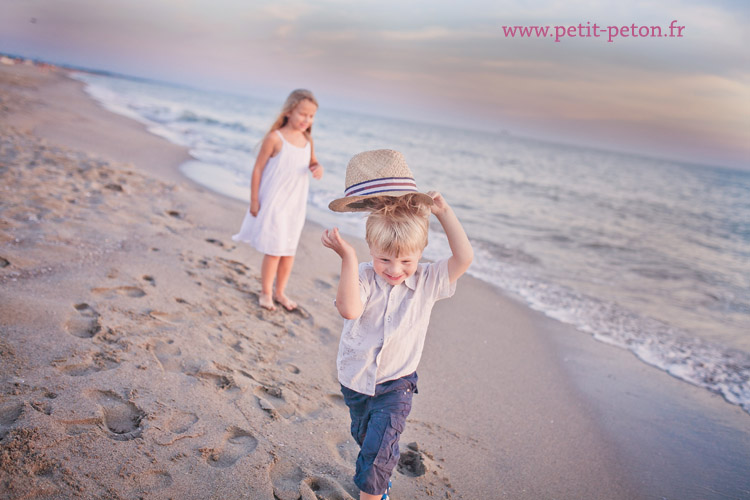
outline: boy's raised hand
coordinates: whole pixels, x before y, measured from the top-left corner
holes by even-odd
[[[338,227],[331,230],[325,230],[321,238],[323,245],[335,251],[342,259],[341,273],[338,286],[335,304],[337,309],[343,318],[348,319],[354,319],[360,316],[363,310],[363,306],[360,294],[358,276],[358,265],[356,252],[354,248],[339,235]]]
[[[439,216],[445,213],[449,208],[449,206],[443,197],[440,192],[434,191],[430,191],[426,193],[433,199],[433,205],[430,207],[432,212],[435,216]]]
[[[338,228],[334,228],[331,230],[325,230],[321,238],[321,241],[324,246],[333,250],[343,259],[346,255],[356,255],[354,248],[345,240],[340,235]]]
[[[450,282],[453,283],[467,270],[473,259],[473,250],[466,234],[455,214],[451,208],[440,193],[435,191],[431,191],[427,193],[434,200],[430,211],[435,215],[442,226],[447,238],[452,254],[448,261],[448,270],[450,278]]]

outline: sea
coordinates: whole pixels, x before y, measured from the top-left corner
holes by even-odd
[[[750,159],[746,171],[711,165],[699,165],[545,141],[515,135],[409,121],[329,108],[322,102],[313,127],[316,156],[325,169],[323,180],[311,182],[307,216],[310,220],[355,236],[364,236],[364,217],[360,214],[334,214],[327,209],[328,202],[343,195],[345,170],[349,158],[360,151],[387,148],[401,151],[415,175],[419,190],[440,190],[460,218],[476,251],[469,273],[551,317],[571,325],[598,340],[631,351],[637,358],[678,378],[718,394],[750,413]],[[282,102],[174,86],[168,84],[98,74],[74,73],[73,77],[85,83],[86,91],[105,108],[144,123],[149,131],[188,148],[193,159],[180,167],[185,175],[216,192],[248,201],[251,170],[262,139],[280,110]],[[449,251],[446,239],[434,217],[425,258],[437,259]]]

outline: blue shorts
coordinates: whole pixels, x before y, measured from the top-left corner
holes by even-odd
[[[386,491],[391,474],[399,459],[399,437],[404,430],[406,419],[411,409],[413,394],[417,392],[417,374],[415,372],[404,377],[376,385],[374,397],[356,392],[342,385],[341,390],[350,412],[351,420],[351,434],[360,447],[360,452],[357,458],[354,483],[360,490],[372,495],[380,495]]]

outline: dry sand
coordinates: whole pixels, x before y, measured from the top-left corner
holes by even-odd
[[[0,498],[347,499],[358,494],[351,480],[357,448],[348,433],[348,415],[336,382],[335,357],[341,322],[332,304],[339,271],[338,258],[319,243],[320,228],[309,223],[304,232],[289,292],[301,305],[299,312],[268,312],[258,307],[260,254],[229,239],[241,222],[246,205],[209,192],[180,176],[178,168],[188,152],[148,133],[142,125],[100,109],[64,71],[0,65]],[[750,498],[750,416],[717,397],[646,366],[626,352],[605,345],[530,310],[479,281],[464,276],[455,297],[437,304],[420,370],[420,388],[402,440],[402,462],[394,478],[393,498],[534,499]]]

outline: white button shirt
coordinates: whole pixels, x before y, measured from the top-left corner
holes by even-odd
[[[432,308],[436,301],[454,295],[455,285],[450,282],[446,259],[433,263],[420,263],[415,273],[399,285],[393,286],[375,273],[371,262],[359,264],[359,284],[361,297],[364,308],[360,317],[352,320],[345,320],[339,346],[337,361],[338,377],[342,385],[363,394],[374,395],[376,385],[408,375],[416,370],[421,357]]]

